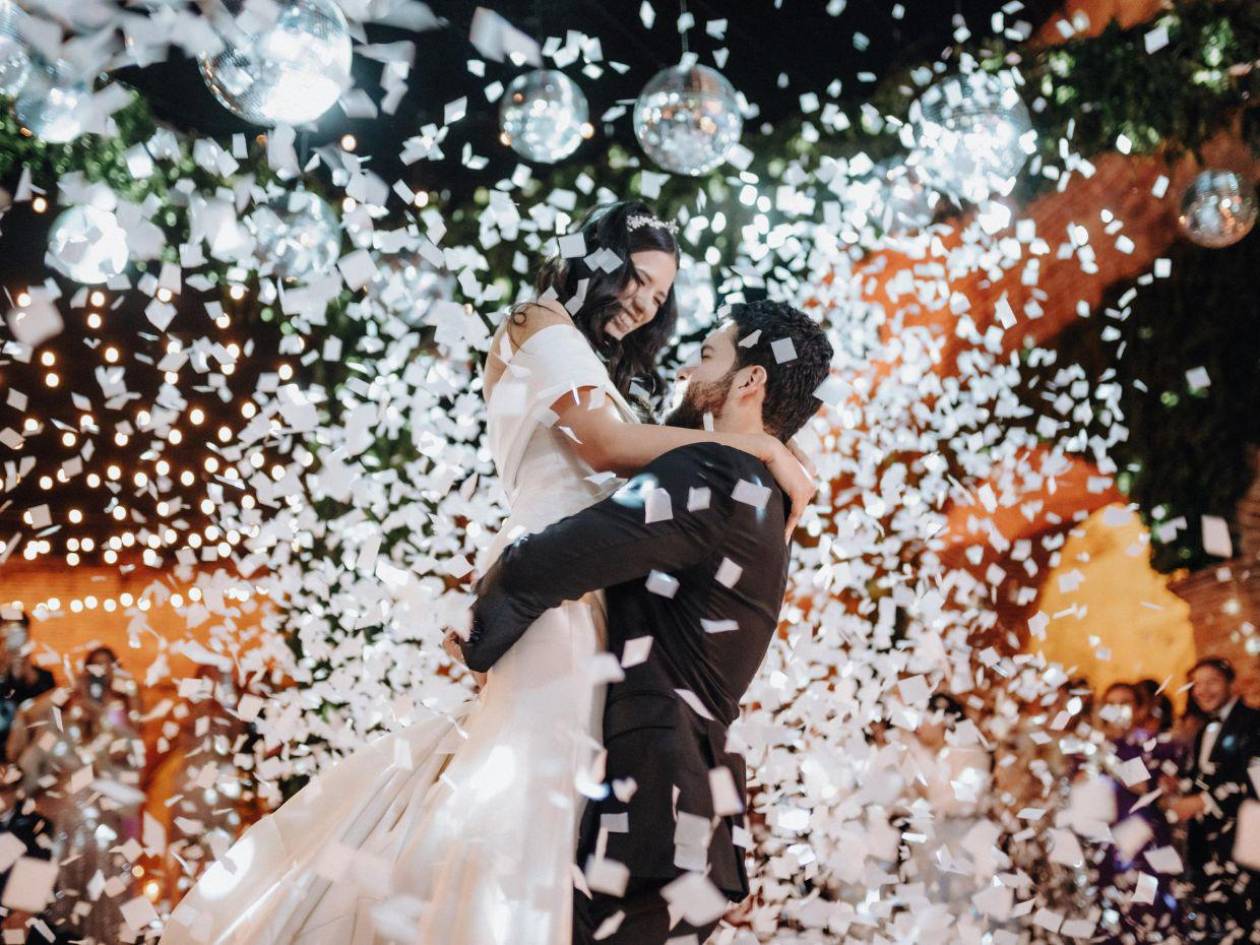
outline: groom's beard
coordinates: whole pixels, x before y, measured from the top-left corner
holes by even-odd
[[[724,405],[734,382],[735,370],[733,369],[718,380],[708,383],[688,382],[683,401],[664,418],[664,425],[693,429],[704,429],[704,415],[710,414],[716,419]]]

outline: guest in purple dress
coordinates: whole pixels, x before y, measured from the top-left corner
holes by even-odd
[[[1115,945],[1150,945],[1183,942],[1177,899],[1171,887],[1172,876],[1156,871],[1146,859],[1146,853],[1173,844],[1172,831],[1162,809],[1154,801],[1160,777],[1177,771],[1178,749],[1170,734],[1158,731],[1159,716],[1137,685],[1116,682],[1105,691],[1098,715],[1105,739],[1100,756],[1102,771],[1114,788],[1115,814],[1112,830],[1114,842],[1105,849],[1097,867],[1102,910],[1101,928]]]

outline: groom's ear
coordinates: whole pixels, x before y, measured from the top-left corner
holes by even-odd
[[[763,365],[754,364],[741,369],[739,373],[735,387],[742,393],[751,393],[759,390],[764,392],[768,379],[768,374]]]

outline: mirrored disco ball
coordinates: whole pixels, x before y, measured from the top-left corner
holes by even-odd
[[[404,250],[399,253],[381,253],[376,256],[377,271],[374,295],[383,305],[409,325],[415,326],[427,323],[432,302],[443,299],[454,299],[455,280],[453,275],[437,268],[418,252]]]
[[[313,274],[326,271],[339,259],[341,243],[340,223],[335,211],[322,199],[309,191],[295,190],[258,206],[247,219],[247,227],[256,240],[255,254],[263,266],[282,278],[298,280]]]
[[[1258,209],[1257,192],[1253,182],[1230,170],[1210,169],[1199,174],[1191,181],[1183,196],[1179,220],[1183,232],[1196,244],[1210,248],[1222,248],[1238,242],[1250,232],[1256,223]]]
[[[58,216],[51,227],[46,258],[48,264],[75,281],[87,285],[103,283],[122,272],[128,261],[128,250],[125,233],[112,212],[90,205],[68,208]]]
[[[500,105],[501,140],[524,158],[541,163],[553,163],[567,157],[577,149],[583,139],[592,136],[587,99],[579,86],[561,71],[540,69],[525,73],[515,78],[506,90]]]
[[[224,106],[242,118],[259,125],[298,124],[315,121],[333,106],[349,83],[352,54],[351,40],[345,16],[333,0],[278,0],[279,14],[274,22],[252,31],[245,17],[237,20],[240,36],[225,38],[227,46],[219,55],[199,57],[201,72],[208,87]],[[223,0],[230,13],[240,13],[242,0]]]
[[[722,74],[711,68],[698,64],[689,67],[681,65],[662,70],[647,83],[636,101],[633,120],[636,135],[645,152],[662,168],[671,172],[694,176],[706,174],[723,163],[733,146],[739,142],[743,121],[734,87]]]
[[[910,108],[910,121],[915,128],[918,154],[915,163],[922,169],[928,184],[965,201],[980,202],[994,194],[1007,195],[1012,191],[1016,176],[1035,147],[1035,137],[1030,116],[1010,73],[994,74],[982,72],[946,79],[928,88]]]
[[[897,236],[922,230],[932,222],[941,196],[924,184],[913,167],[900,164],[881,163],[875,165],[868,174],[852,182],[845,190],[845,202],[852,217],[851,222],[859,231],[870,225],[882,235]]]
[[[31,61],[24,42],[18,31],[18,22],[23,13],[11,0],[0,0],[0,95],[11,97],[17,95],[27,80],[31,67]]]
[[[91,97],[90,88],[67,62],[52,64],[40,63],[32,68],[14,105],[15,114],[20,123],[34,135],[45,142],[62,144],[72,141],[84,132],[84,122]]]

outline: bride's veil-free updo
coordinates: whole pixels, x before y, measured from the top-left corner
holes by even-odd
[[[652,208],[640,201],[623,201],[595,206],[578,225],[585,241],[586,256],[608,248],[622,263],[611,271],[588,267],[582,258],[551,257],[542,265],[534,285],[538,296],[552,289],[562,304],[577,295],[579,281],[589,279],[581,307],[571,316],[595,350],[604,357],[613,383],[621,393],[631,399],[630,381],[637,381],[649,395],[657,393],[662,385],[657,369],[659,355],[673,333],[678,317],[675,292],[672,284],[654,319],[618,341],[606,332],[605,326],[618,312],[620,294],[636,277],[630,254],[653,249],[671,254],[677,263],[681,254],[677,241],[669,228],[648,221],[630,228],[630,219],[643,216],[655,220]],[[514,320],[523,317],[518,308],[513,311]]]

